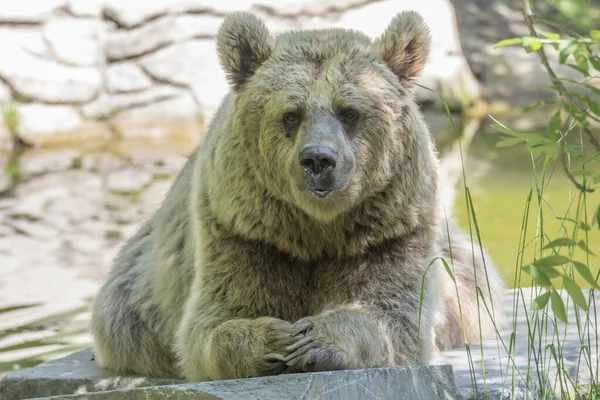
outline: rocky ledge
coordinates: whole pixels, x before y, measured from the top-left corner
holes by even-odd
[[[28,398],[87,399],[109,400],[122,398],[135,399],[173,398],[190,399],[336,399],[475,399],[485,395],[490,399],[542,399],[542,391],[558,394],[563,386],[569,392],[588,387],[590,383],[598,380],[595,357],[598,351],[598,340],[593,337],[597,324],[579,311],[580,332],[575,323],[567,324],[550,320],[545,312],[533,312],[528,306],[536,295],[533,289],[524,288],[514,291],[508,289],[503,306],[508,314],[514,317],[510,326],[496,337],[465,347],[440,353],[431,366],[415,366],[283,375],[270,377],[187,384],[178,381],[131,376],[118,376],[102,369],[95,363],[90,348],[66,357],[10,374],[0,381],[0,397],[4,400],[18,400]],[[551,352],[557,336],[561,337],[561,367],[557,368]],[[575,321],[576,310],[563,292],[562,297],[568,307],[568,321]],[[591,309],[600,304],[593,297]],[[582,340],[586,343],[587,349],[581,350]],[[530,335],[530,329],[539,331],[536,335]]]
[[[448,0],[430,0],[408,4],[391,0],[345,0],[305,1],[239,0],[231,1],[195,0],[180,2],[161,0],[134,2],[111,0],[30,0],[6,4],[0,11],[0,47],[3,51],[0,67],[0,148],[9,145],[15,134],[27,143],[36,145],[135,137],[163,138],[174,136],[199,142],[205,127],[228,88],[216,54],[215,36],[224,17],[232,11],[249,10],[263,18],[273,33],[294,29],[341,27],[357,29],[373,37],[379,36],[395,14],[411,8],[421,13],[430,25],[433,39],[432,57],[420,83],[434,90],[440,89],[454,106],[466,98],[479,97],[479,86],[463,57],[453,8]],[[418,95],[421,100],[438,101],[438,94],[420,88]]]

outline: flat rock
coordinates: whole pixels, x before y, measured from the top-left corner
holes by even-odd
[[[0,23],[5,22],[39,22],[41,21],[55,10],[65,5],[67,0],[20,0],[22,1],[7,2],[3,2],[0,14]]]
[[[40,135],[50,135],[58,131],[62,131],[75,129],[83,121],[74,107],[63,105],[27,104],[23,104],[18,107],[19,121],[18,130],[19,136],[25,140],[29,137]]]
[[[6,400],[17,400],[23,395],[40,397],[49,395],[40,395],[44,388],[25,387],[23,384],[28,380],[44,378],[48,380],[48,388],[53,383],[59,384],[51,391],[57,395],[54,399],[140,399],[168,398],[187,399],[226,399],[230,400],[277,399],[300,399],[313,398],[337,400],[347,400],[358,399],[423,400],[460,399],[453,382],[452,368],[448,366],[423,366],[382,368],[285,375],[247,379],[158,386],[165,383],[153,379],[134,381],[130,378],[112,378],[97,368],[94,362],[89,361],[90,356],[89,349],[71,356],[61,364],[45,363],[45,369],[36,371],[36,375],[22,373],[26,370],[11,375],[0,383],[0,393],[4,390],[7,395]],[[61,396],[59,394],[71,393],[78,380],[86,381],[85,390],[90,393]],[[74,371],[75,366],[77,372],[67,374],[63,384],[53,380],[59,372]],[[103,378],[94,380],[93,372],[105,374]],[[126,390],[126,385],[138,388]]]
[[[111,115],[118,115],[119,113],[132,108],[146,106],[158,102],[190,93],[184,89],[167,85],[156,85],[144,90],[127,93],[122,93],[104,94],[94,101],[81,107],[82,113],[86,118],[96,118],[105,117]]]
[[[128,109],[116,114],[111,121],[124,139],[145,138],[151,138],[164,139],[174,137],[180,137],[188,139],[200,138],[203,132],[202,117],[196,102],[190,92],[181,95],[141,106]]]
[[[171,0],[147,0],[143,2],[133,2],[118,0],[106,0],[105,5],[105,13],[107,14],[120,25],[127,28],[131,28],[139,25],[145,21],[161,16],[170,14],[174,15],[186,13],[205,13],[209,14],[222,15],[233,11],[250,9],[255,0],[230,0],[226,1],[210,0],[187,0],[175,2]]]
[[[82,66],[89,66],[96,65],[101,62],[104,57],[102,47],[105,27],[100,20],[85,18],[58,17],[48,19],[45,23],[43,29],[43,34],[46,41],[50,47],[53,54],[59,61],[68,64]]]
[[[110,60],[118,60],[148,53],[176,42],[196,37],[215,37],[223,18],[210,15],[170,15],[146,23],[137,28],[130,30],[119,30],[109,33],[107,40],[107,55]]]
[[[102,16],[102,12],[104,8],[105,0],[68,0],[68,9],[72,15],[79,17],[90,17],[99,18]]]
[[[110,133],[106,124],[100,121],[84,121],[78,112],[75,107],[66,105],[51,105],[32,103],[18,105],[19,123],[17,129],[20,138],[27,143],[37,145],[60,143],[64,144],[68,142],[77,141],[81,141],[104,138]]]
[[[34,368],[26,369],[12,374],[0,381],[0,397],[4,400],[18,400],[26,398],[35,398],[70,393],[102,391],[114,389],[126,389],[144,386],[162,385],[179,382],[173,380],[157,379],[128,376],[116,376],[100,369],[96,363],[92,361],[92,352],[90,348],[73,354],[63,358],[40,364]]]
[[[152,181],[153,176],[149,172],[134,168],[128,168],[112,172],[108,177],[107,182],[107,187],[109,191],[122,194],[129,194],[138,193]]]
[[[121,62],[110,64],[106,70],[106,88],[109,93],[129,92],[140,91],[150,88],[152,81],[135,62]]]
[[[39,33],[26,30],[20,30],[2,29],[0,33],[0,44],[3,52],[0,67],[0,76],[20,95],[27,98],[44,102],[59,103],[81,103],[91,100],[99,91],[102,79],[99,68],[66,66],[46,58],[50,56],[43,47],[43,42]],[[34,49],[45,53],[40,54],[23,45],[23,43],[41,48]]]
[[[12,99],[12,93],[10,89],[7,85],[0,81],[0,105],[4,103],[10,102]]]
[[[145,71],[156,79],[178,85],[182,85],[191,89],[205,116],[211,116],[229,89],[224,73],[221,68],[217,52],[215,40],[190,40],[172,45],[142,58],[140,62]]]
[[[253,8],[262,9],[267,9],[275,14],[288,16],[304,14],[313,15],[322,15],[330,13],[339,13],[353,8],[357,8],[372,1],[368,0],[313,0],[309,1],[295,0],[258,0],[253,3]]]

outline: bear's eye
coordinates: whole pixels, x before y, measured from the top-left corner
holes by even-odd
[[[283,119],[284,123],[289,126],[296,125],[300,120],[300,116],[298,113],[294,112],[288,112],[284,114]]]
[[[341,112],[341,118],[346,122],[354,122],[358,119],[360,115],[358,111],[354,109],[346,109]]]

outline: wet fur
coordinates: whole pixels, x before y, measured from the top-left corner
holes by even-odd
[[[206,139],[190,156],[160,208],[123,247],[94,305],[91,325],[97,362],[112,371],[150,376],[176,376],[191,381],[226,379],[282,373],[429,363],[434,352],[479,339],[480,329],[487,336],[494,330],[483,305],[479,322],[474,269],[486,304],[500,304],[502,282],[487,258],[488,290],[482,256],[477,252],[473,269],[470,241],[454,227],[449,238],[437,210],[437,160],[432,139],[413,98],[411,84],[423,67],[429,53],[429,32],[416,13],[402,13],[393,19],[385,34],[374,42],[359,32],[339,30],[288,32],[273,39],[261,21],[248,13],[234,13],[224,21],[217,42],[220,58],[232,87],[209,127]],[[363,107],[365,123],[347,144],[356,160],[347,189],[319,203],[296,189],[290,158],[298,148],[276,125],[283,106],[293,101],[304,105],[307,115],[323,109],[334,114],[336,96],[349,80],[359,89],[345,96]],[[455,286],[438,262],[427,269],[434,257],[443,256],[450,262],[448,240],[452,241],[453,269],[458,282],[464,326],[462,331]],[[495,323],[501,327],[505,317],[496,309]]]

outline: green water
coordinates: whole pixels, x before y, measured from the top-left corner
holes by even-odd
[[[540,243],[534,240],[539,233],[539,212],[538,201],[535,191],[535,178],[531,156],[523,146],[496,149],[497,135],[478,134],[472,142],[465,160],[466,183],[471,193],[475,214],[484,245],[508,286],[532,286],[530,276],[523,273],[519,282],[515,285],[515,274],[518,265],[522,227],[529,191],[534,189],[527,224],[522,266],[534,260],[534,255],[540,256]],[[575,217],[579,199],[579,193],[569,181],[559,165],[550,167],[551,178],[548,185],[544,186],[542,211],[543,217],[543,230],[550,240],[565,236],[564,228],[567,228],[567,237],[572,237],[573,224],[569,222],[562,223],[557,217]],[[600,269],[600,231],[596,225],[589,231],[586,239],[584,231],[579,231],[576,241],[586,240],[590,250],[598,256],[589,256],[589,264],[595,277]],[[452,213],[461,226],[468,229],[469,214],[467,210],[464,186],[461,181]],[[600,203],[600,190],[587,195],[587,220],[590,224],[595,211]],[[586,252],[576,249],[574,258],[579,261],[586,262]],[[575,280],[584,287],[589,287],[581,277]],[[568,255],[567,249],[563,248],[559,254]],[[541,177],[542,168],[540,164],[537,177]],[[579,207],[583,207],[583,202],[579,202]],[[552,254],[548,250],[544,255]]]

